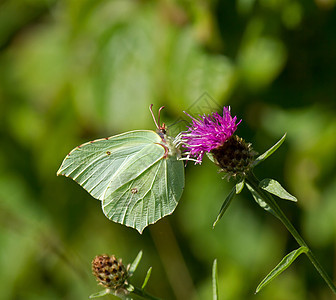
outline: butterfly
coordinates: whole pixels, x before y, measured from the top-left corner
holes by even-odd
[[[146,130],[135,130],[106,138],[94,140],[83,144],[73,149],[64,159],[57,173],[73,179],[95,198],[101,201],[102,209],[106,217],[113,221],[133,228],[142,233],[145,227],[172,213],[175,209],[182,195],[184,187],[184,165],[181,159],[181,153],[177,146],[178,142],[168,135],[165,124],[160,125],[160,112],[164,107],[159,108],[158,121],[155,120],[151,105],[150,110],[158,131]]]

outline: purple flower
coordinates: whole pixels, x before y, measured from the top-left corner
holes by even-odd
[[[187,159],[192,158],[196,159],[196,163],[201,164],[205,152],[208,152],[223,145],[232,135],[236,131],[237,127],[241,120],[236,124],[237,118],[236,116],[232,118],[230,112],[230,107],[223,107],[223,116],[222,116],[216,112],[209,115],[200,115],[196,119],[185,112],[192,120],[191,126],[189,126],[187,131],[181,135],[181,138],[183,146],[186,150]]]

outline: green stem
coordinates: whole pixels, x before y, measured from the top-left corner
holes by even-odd
[[[314,255],[306,243],[292,224],[278,205],[274,199],[270,194],[259,187],[259,181],[254,174],[251,172],[245,179],[246,181],[255,191],[269,206],[285,226],[301,247],[302,246],[307,247],[308,251],[306,254],[311,262],[333,292],[336,295],[336,288],[333,282]]]
[[[134,286],[134,291],[133,289],[132,293],[137,295],[145,299],[156,300],[162,300],[159,298],[157,298],[149,294],[143,290],[139,288],[135,287]]]

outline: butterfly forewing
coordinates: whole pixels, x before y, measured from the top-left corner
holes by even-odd
[[[92,195],[95,199],[103,200],[103,196],[108,186],[111,182],[111,177],[124,165],[126,161],[135,156],[145,147],[154,143],[159,143],[162,139],[153,131],[138,130],[140,131],[133,131],[118,135],[105,139],[101,139],[86,143],[72,150],[64,160],[56,175],[64,175],[73,179]]]

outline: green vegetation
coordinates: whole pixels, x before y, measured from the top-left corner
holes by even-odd
[[[335,114],[336,34],[336,12],[334,0],[304,2],[288,0],[185,1],[107,0],[60,1],[50,0],[3,0],[0,4],[0,281],[1,299],[43,300],[48,299],[86,299],[99,289],[91,273],[91,260],[98,254],[114,254],[128,263],[142,249],[145,255],[132,281],[140,287],[150,265],[153,269],[146,290],[162,299],[183,299],[200,300],[212,298],[212,263],[217,257],[218,281],[218,299],[235,300],[247,299],[262,300],[318,300],[331,299],[332,295],[328,287],[303,254],[292,266],[256,295],[254,293],[258,284],[287,253],[297,249],[297,244],[283,226],[271,215],[260,209],[246,190],[235,196],[229,208],[213,230],[212,225],[235,181],[223,181],[215,166],[205,158],[202,167],[187,163],[185,190],[174,214],[145,229],[143,234],[110,221],[101,214],[100,203],[74,182],[63,177],[56,177],[56,172],[66,154],[77,145],[97,138],[110,136],[135,129],[156,129],[147,107],[153,102],[155,108],[165,105],[161,119],[174,135],[184,126],[182,110],[195,114],[206,112],[215,106],[230,105],[234,115],[243,120],[236,133],[253,144],[253,149],[261,154],[288,132],[286,140],[276,153],[255,170],[259,178],[276,178],[299,202],[281,201],[280,205],[302,234],[330,276],[336,273],[335,247],[336,227],[336,119]]]

